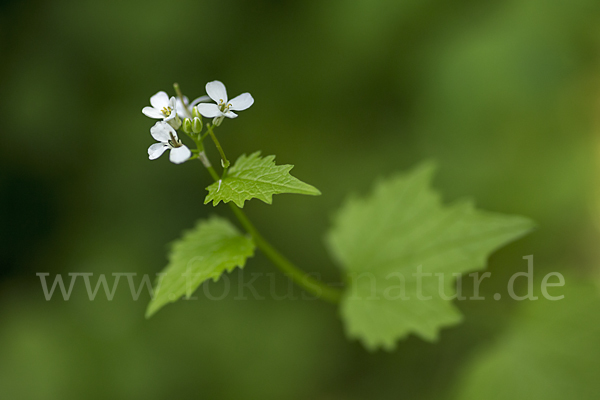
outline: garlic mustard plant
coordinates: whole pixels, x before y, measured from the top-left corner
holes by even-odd
[[[271,205],[274,195],[289,193],[319,196],[320,190],[290,175],[293,165],[276,165],[274,155],[263,156],[257,151],[240,155],[232,166],[215,133],[225,118],[237,118],[235,111],[247,110],[255,101],[248,92],[229,100],[225,86],[221,81],[212,81],[206,84],[206,94],[190,103],[175,83],[176,98],[160,92],[151,97],[151,106],[142,110],[145,115],[160,120],[149,131],[157,142],[148,148],[149,158],[154,161],[169,149],[171,162],[178,164],[198,159],[215,182],[207,187],[204,204],[227,204],[245,234],[226,218],[216,217],[200,221],[172,245],[169,262],[157,282],[155,291],[145,314],[148,318],[167,304],[191,295],[204,281],[216,279],[237,267],[243,268],[258,248],[285,275],[313,297],[339,305],[347,336],[360,341],[370,350],[382,348],[392,351],[398,341],[412,334],[431,341],[436,340],[441,329],[459,323],[463,316],[451,302],[456,291],[452,279],[464,273],[485,268],[485,260],[493,251],[530,231],[533,225],[527,218],[490,213],[476,209],[468,202],[446,205],[441,203],[439,194],[431,188],[432,165],[426,164],[406,173],[393,175],[377,184],[371,194],[362,198],[353,196],[337,211],[325,243],[341,274],[337,284],[329,284],[315,278],[316,271],[305,272],[277,250],[255,226],[242,210],[246,202],[256,199]],[[221,169],[217,171],[204,150],[208,137],[219,152]],[[450,276],[446,283],[423,285],[421,277]],[[180,138],[178,131],[194,145],[191,150]],[[203,117],[212,119],[210,123],[203,123]],[[215,103],[203,103],[210,98]]]

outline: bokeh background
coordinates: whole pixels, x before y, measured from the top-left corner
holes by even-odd
[[[0,156],[0,399],[283,399],[596,399],[600,390],[599,226],[600,222],[600,3],[596,0],[351,0],[305,1],[109,0],[5,0],[0,3],[0,105],[2,110]],[[151,95],[178,82],[190,98],[204,94],[205,83],[216,78],[225,82],[232,96],[249,90],[257,101],[235,121],[225,121],[219,133],[230,158],[258,150],[277,155],[278,162],[295,164],[294,175],[322,190],[320,198],[286,195],[276,196],[272,207],[256,201],[247,204],[247,213],[274,243],[294,261],[330,282],[340,278],[322,242],[332,213],[349,193],[366,194],[374,180],[431,158],[440,165],[435,184],[447,201],[468,197],[487,210],[531,216],[538,224],[537,232],[494,253],[488,266],[493,278],[481,288],[488,300],[457,303],[466,316],[463,325],[444,330],[438,343],[427,343],[414,337],[400,343],[394,352],[367,353],[359,343],[346,341],[336,307],[317,301],[275,300],[268,296],[270,277],[255,281],[266,300],[235,300],[235,292],[222,301],[181,301],[166,307],[150,320],[143,319],[148,293],[133,301],[124,279],[111,303],[101,293],[91,302],[79,280],[69,301],[45,300],[37,273],[64,274],[71,272],[156,274],[165,266],[167,244],[197,220],[213,213],[228,215],[227,208],[203,206],[204,189],[211,181],[198,162],[175,166],[164,157],[151,163],[146,156],[152,122],[140,113]],[[537,295],[542,274],[560,270],[567,278],[564,301],[517,302],[509,299],[494,301],[491,294],[504,291],[509,276],[527,268],[522,256],[534,254]],[[245,273],[276,271],[259,254],[248,263]],[[284,291],[287,281],[276,274],[277,288]],[[223,289],[222,283],[209,283],[214,294]],[[232,285],[240,279],[238,272],[231,274]]]

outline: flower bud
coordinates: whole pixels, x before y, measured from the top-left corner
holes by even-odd
[[[191,112],[193,117],[200,118],[201,120],[201,114],[198,112],[197,107],[193,107]]]
[[[201,119],[197,117],[196,116],[191,124],[192,130],[195,134],[197,134],[201,133],[202,129],[203,128]]]
[[[186,134],[190,134],[192,131],[192,123],[190,119],[189,118],[185,118],[183,122],[182,128],[183,130]]]

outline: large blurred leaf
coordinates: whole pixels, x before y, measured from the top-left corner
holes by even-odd
[[[228,173],[226,178],[209,186],[207,189],[210,193],[206,196],[205,205],[212,201],[215,206],[221,201],[226,203],[232,201],[239,207],[243,207],[246,200],[257,198],[268,204],[272,204],[272,194],[291,193],[311,195],[321,195],[320,191],[314,187],[303,182],[289,174],[294,165],[275,165],[275,156],[260,157],[260,152],[255,152],[249,156],[243,155],[238,159]]]
[[[465,400],[505,400],[528,400],[533,399],[556,400],[568,399],[587,400],[598,399],[600,391],[600,382],[598,375],[600,368],[600,300],[596,288],[590,284],[578,284],[568,278],[564,287],[554,289],[556,296],[564,294],[564,300],[550,301],[540,296],[539,300],[524,303],[509,328],[498,339],[494,345],[485,351],[478,353],[468,366],[459,384],[456,399]]]
[[[440,328],[458,323],[461,319],[460,312],[447,300],[442,297],[438,276],[422,277],[423,288],[413,274],[420,271],[425,274],[443,273],[443,290],[446,297],[455,293],[454,278],[461,273],[484,268],[487,256],[497,248],[527,233],[532,227],[532,222],[525,218],[478,211],[467,201],[443,207],[437,194],[429,187],[433,169],[431,165],[425,165],[407,174],[396,176],[377,185],[372,195],[364,199],[351,198],[336,216],[328,241],[333,254],[347,272],[349,286],[342,301],[341,310],[349,337],[360,339],[370,349],[381,347],[393,349],[397,340],[413,333],[427,340],[436,340]],[[402,280],[404,280],[404,289],[400,288]]]
[[[217,281],[222,273],[231,271],[237,266],[243,268],[247,258],[253,256],[255,247],[251,238],[243,235],[228,221],[221,218],[214,217],[207,221],[200,221],[194,229],[184,234],[183,238],[173,244],[168,266],[163,270],[164,275],[159,278],[155,295],[149,304],[146,313],[147,318],[151,316],[166,304],[177,300],[185,295],[189,298],[199,285],[210,279]]]

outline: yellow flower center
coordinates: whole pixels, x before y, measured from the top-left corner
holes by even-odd
[[[231,103],[229,103],[225,104],[223,99],[220,99],[218,106],[221,112],[226,113],[229,109],[231,107]]]

